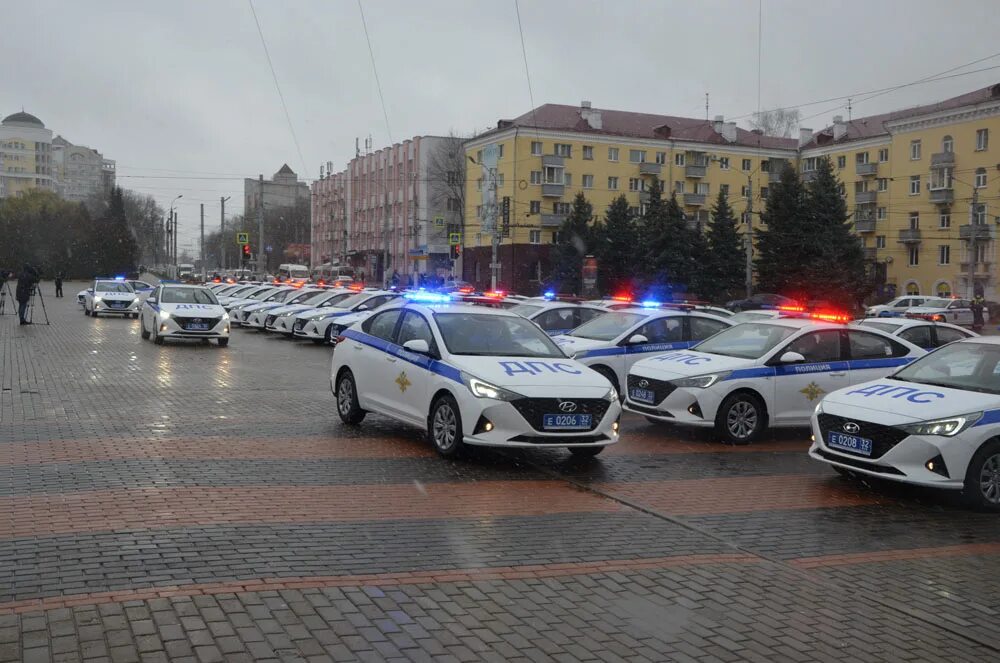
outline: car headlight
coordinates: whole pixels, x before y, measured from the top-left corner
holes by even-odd
[[[982,411],[962,415],[898,426],[902,430],[911,435],[931,435],[951,437],[957,435],[973,425],[984,415]]]
[[[603,397],[603,399],[609,401],[613,403],[619,400],[618,394],[615,388],[613,386]]]
[[[462,373],[463,380],[473,395],[479,398],[486,398],[504,401],[511,401],[516,399],[523,398],[523,396],[515,392],[494,385],[464,373]]]
[[[230,316],[229,316],[228,312],[227,312],[223,314],[222,319],[222,320],[226,321],[230,320]]]
[[[93,301],[96,302],[101,302],[103,297],[95,295],[93,298]]]
[[[170,318],[171,316],[169,312],[162,309],[159,313],[161,320],[165,320]]]
[[[350,326],[349,325],[341,324],[337,323],[333,323],[330,325],[331,333],[339,335]]]
[[[722,372],[690,377],[686,378],[682,378],[671,381],[675,387],[694,388],[707,388],[728,377],[731,373],[731,371]]]

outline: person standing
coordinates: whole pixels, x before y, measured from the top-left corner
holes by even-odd
[[[37,273],[30,265],[25,264],[21,272],[18,276],[18,280],[15,297],[18,303],[18,308],[19,324],[24,325],[31,324],[27,319],[28,304],[31,298],[37,279]]]
[[[54,281],[55,289],[55,297],[59,298],[63,298],[63,279],[64,277],[63,272],[59,271],[56,276]]]
[[[977,292],[970,306],[973,314],[973,322],[972,329],[977,333],[981,332],[985,324],[983,312],[985,308],[985,299],[982,293]]]

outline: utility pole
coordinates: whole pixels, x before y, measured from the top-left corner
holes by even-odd
[[[978,189],[974,185],[969,211],[969,223],[970,227],[969,238],[969,251],[967,273],[967,298],[971,301],[975,296],[975,285],[974,283],[977,260],[977,239],[978,229],[976,222],[978,203]]]
[[[173,262],[173,277],[177,278],[178,274],[177,270],[178,258],[178,216],[176,211],[174,211],[173,218],[173,229],[174,227],[172,252]]]
[[[225,202],[230,199],[230,197],[220,197],[220,205],[221,209],[220,214],[220,247],[219,262],[221,270],[224,272],[226,271],[226,257],[225,216]]]
[[[498,287],[500,266],[499,259],[500,230],[497,217],[497,209],[498,179],[497,172],[498,168],[496,167],[490,169],[490,176],[493,193],[493,201],[491,205],[492,225],[493,232],[492,237],[491,278],[491,290],[495,293]]]
[[[200,203],[200,248],[199,253],[202,265],[201,269],[202,273],[202,281],[206,281],[206,260],[205,255],[204,232],[204,203]]]
[[[753,196],[752,173],[747,176],[748,182],[748,190],[746,211],[745,252],[746,250],[745,277],[746,298],[750,298],[753,293],[752,277],[753,271],[752,263],[753,249]]]
[[[383,231],[383,256],[382,273],[381,277],[383,285],[387,285],[389,258],[389,237],[390,219],[389,196],[389,181],[387,175],[387,170],[384,163],[383,168],[384,196],[384,207],[385,213]]]
[[[262,277],[265,270],[265,257],[264,232],[264,186],[263,175],[259,173],[259,203],[257,209],[258,233],[258,261],[257,270]]]

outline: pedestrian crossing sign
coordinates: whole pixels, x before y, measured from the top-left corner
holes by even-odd
[[[249,244],[249,232],[237,232],[236,235],[236,243],[239,245],[245,245]]]

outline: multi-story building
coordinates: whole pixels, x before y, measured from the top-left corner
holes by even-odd
[[[577,193],[584,192],[599,219],[614,199],[624,194],[636,214],[643,212],[654,177],[660,179],[667,195],[674,191],[692,224],[703,224],[720,189],[739,213],[749,197],[759,211],[771,180],[778,177],[786,162],[797,160],[798,139],[772,137],[741,129],[720,117],[707,120],[598,109],[585,101],[579,106],[545,104],[512,120],[501,120],[496,129],[466,142],[467,157],[479,164],[486,145],[497,145],[497,201],[510,197],[510,237],[501,240],[498,255],[500,267],[498,282],[521,292],[535,292],[551,270],[549,251]],[[462,271],[464,278],[485,287],[491,281],[491,236],[481,230],[483,180],[472,165],[466,183],[466,217]]]
[[[62,197],[68,200],[81,202],[96,194],[107,195],[115,184],[115,162],[109,159],[105,159],[101,153],[91,148],[73,144],[61,136],[57,136],[53,139],[51,152],[53,168],[57,189]]]
[[[422,275],[447,276],[453,269],[448,243],[448,231],[461,228],[461,179],[464,175],[464,154],[460,139],[430,136],[415,137],[351,160],[344,171],[332,174],[329,165],[323,177],[312,184],[313,263],[328,262],[348,264],[360,275],[370,281],[383,282],[395,271],[402,279]],[[457,197],[449,194],[457,188]]]
[[[23,111],[7,116],[0,124],[0,197],[19,195],[33,189],[55,190],[52,160],[52,132],[36,117]]]
[[[817,157],[829,156],[841,180],[849,209],[853,212],[854,229],[863,239],[868,259],[873,262],[888,294],[968,294],[970,260],[975,285],[990,299],[997,298],[997,227],[1000,191],[1000,155],[996,134],[1000,131],[1000,84],[939,102],[885,114],[844,121],[836,116],[832,125],[816,133],[801,149],[801,172],[807,180],[815,170]],[[975,192],[978,204],[971,204]]]
[[[264,179],[262,184],[260,178],[244,178],[244,211],[250,219],[262,203],[265,210],[282,207],[292,208],[301,203],[308,204],[310,197],[309,185],[305,182],[298,179],[297,174],[285,163],[270,179]]]

